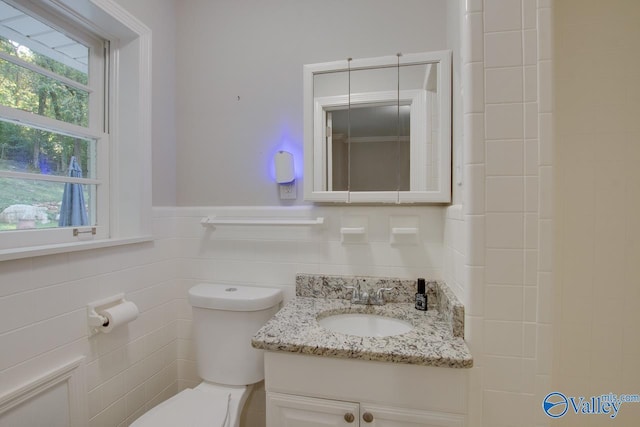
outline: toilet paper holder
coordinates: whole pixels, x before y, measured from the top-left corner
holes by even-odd
[[[107,317],[99,313],[101,311],[120,304],[127,302],[124,297],[124,293],[119,293],[119,294],[99,300],[87,304],[87,318],[89,329],[89,336],[91,336],[101,332],[101,328],[108,325],[108,321]]]

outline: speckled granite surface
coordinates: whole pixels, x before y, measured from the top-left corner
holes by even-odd
[[[346,276],[326,275],[296,274],[296,296],[335,299],[349,299],[352,292],[343,287],[360,285],[361,289],[371,292],[381,288],[393,288],[393,290],[385,293],[386,302],[409,303],[413,304],[415,300],[416,280],[362,276]],[[442,317],[450,326],[452,335],[456,337],[464,337],[464,307],[444,282],[426,280],[426,292],[428,299],[428,310],[438,311]]]
[[[428,311],[419,311],[414,308],[415,281],[364,277],[301,275],[296,277],[297,297],[290,301],[262,328],[253,336],[252,345],[256,348],[274,351],[283,351],[311,355],[456,368],[472,367],[473,359],[463,338],[464,330],[464,314],[463,307],[448,288],[442,282],[432,282],[428,290],[431,294]],[[318,318],[338,313],[368,313],[402,319],[414,325],[414,329],[404,334],[386,337],[362,337],[329,331],[319,325]],[[363,288],[396,287],[388,296],[389,302],[383,306],[357,305],[349,303],[349,293],[342,289],[341,284],[352,284],[355,279]],[[446,314],[440,310],[449,310]]]

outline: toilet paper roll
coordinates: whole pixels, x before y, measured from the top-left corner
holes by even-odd
[[[101,310],[99,313],[107,319],[107,323],[100,328],[101,332],[107,333],[111,332],[114,328],[132,321],[138,317],[139,311],[135,303],[127,301],[107,309]]]

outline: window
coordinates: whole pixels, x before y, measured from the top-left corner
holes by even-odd
[[[91,228],[99,226],[102,236],[107,234],[108,216],[108,196],[105,183],[108,179],[108,136],[105,117],[105,42],[83,33],[63,21],[35,15],[32,11],[20,9],[0,0],[0,232],[38,229],[43,233],[30,233],[37,243],[56,243],[74,238],[72,230],[53,230],[62,227],[74,227],[77,233],[93,232]]]
[[[150,30],[129,14],[113,0],[92,1],[88,0],[0,0],[0,260],[146,240],[150,239]]]

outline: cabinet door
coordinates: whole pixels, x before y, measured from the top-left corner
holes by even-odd
[[[443,413],[399,408],[386,407],[370,404],[362,403],[360,407],[360,427],[464,427],[464,416],[456,414]]]
[[[268,392],[266,413],[267,417],[267,427],[353,427],[358,426],[359,416],[359,407],[357,403],[314,398]]]

